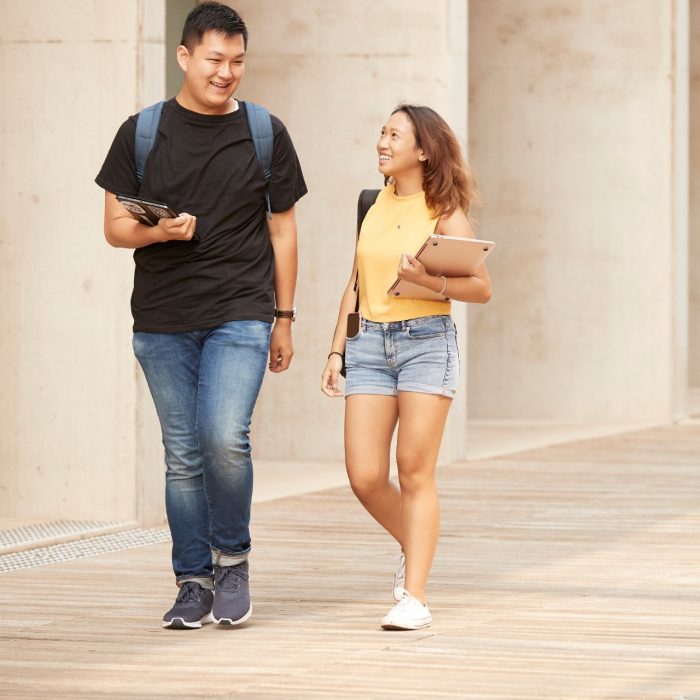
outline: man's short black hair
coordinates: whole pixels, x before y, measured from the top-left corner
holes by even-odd
[[[196,7],[189,13],[184,24],[181,42],[191,53],[202,41],[205,32],[211,31],[225,35],[227,38],[239,34],[243,35],[244,46],[247,50],[248,31],[245,24],[237,12],[228,6],[221,3],[207,0]]]

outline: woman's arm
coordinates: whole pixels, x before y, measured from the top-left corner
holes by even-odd
[[[343,364],[340,355],[344,354],[347,324],[347,316],[355,311],[357,295],[355,288],[357,276],[357,261],[355,257],[351,276],[341,299],[337,322],[331,346],[331,352],[322,375],[321,390],[327,395],[333,397],[343,396],[343,392],[338,387],[338,377]]]
[[[439,295],[448,297],[457,301],[476,303],[487,303],[491,297],[491,282],[485,263],[482,263],[472,276],[444,278],[440,276],[429,275],[423,264],[411,255],[405,254],[401,260],[397,274],[401,278],[427,288]],[[457,209],[450,215],[439,220],[435,233],[439,235],[475,238],[468,220],[462,210]]]

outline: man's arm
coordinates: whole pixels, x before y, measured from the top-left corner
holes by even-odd
[[[104,234],[107,241],[111,246],[134,249],[144,247],[154,243],[175,240],[191,241],[196,229],[196,217],[188,214],[182,214],[174,219],[160,219],[157,226],[148,226],[140,223],[124,208],[113,193],[106,191],[105,196],[104,221]]]
[[[291,310],[293,306],[297,275],[298,260],[297,245],[297,230],[294,206],[285,212],[273,214],[268,223],[269,232],[274,254],[275,297],[276,309]],[[271,336],[269,369],[273,372],[282,372],[289,367],[293,354],[291,327],[292,319],[277,318]]]

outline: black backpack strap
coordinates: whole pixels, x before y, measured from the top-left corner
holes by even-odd
[[[379,189],[363,189],[358,197],[357,212],[357,225],[356,238],[359,240],[362,224],[368,211],[375,202],[380,191]],[[359,310],[359,271],[355,281],[354,288],[356,295],[355,313]]]

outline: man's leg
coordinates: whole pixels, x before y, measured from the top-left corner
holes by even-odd
[[[166,473],[166,509],[173,542],[172,555],[173,568],[179,584],[192,579],[205,587],[211,587],[213,573],[209,537],[209,515],[203,480],[203,465],[196,433],[197,400],[202,332],[169,334],[135,333],[133,343],[135,353],[144,371],[159,417],[165,449]]]
[[[217,590],[214,606],[215,621],[227,620],[230,625],[243,622],[251,612],[248,590],[247,555],[250,549],[250,515],[253,481],[253,475],[249,434],[252,415],[267,365],[271,324],[259,321],[233,321],[208,331],[203,346],[199,376],[197,430],[204,467],[205,483],[211,518],[210,538],[214,559]]]

